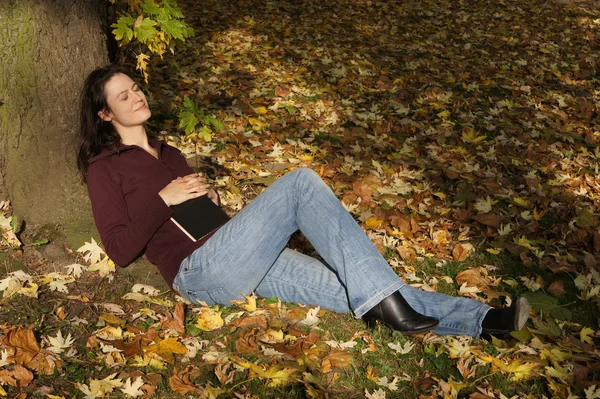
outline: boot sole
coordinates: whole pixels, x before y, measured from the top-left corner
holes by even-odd
[[[434,329],[439,326],[439,321],[434,325],[432,326],[420,329],[406,331],[398,330],[389,325],[383,321],[375,319],[372,319],[366,322],[366,323],[369,328],[375,328],[375,327],[378,322],[384,325],[393,331],[397,331],[403,334],[404,335],[412,335],[421,333],[433,330]]]
[[[523,329],[526,323],[529,318],[530,312],[530,305],[527,299],[523,297],[518,297],[515,304],[516,310],[515,315],[513,321],[514,330],[496,329],[487,329],[481,334],[481,338],[488,340],[491,340],[491,336],[504,340],[508,340],[512,338],[509,332],[515,331],[519,331]]]

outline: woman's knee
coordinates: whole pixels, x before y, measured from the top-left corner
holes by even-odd
[[[307,167],[300,167],[288,173],[296,178],[293,180],[298,180],[316,182],[322,182],[322,180],[318,173],[312,169]]]

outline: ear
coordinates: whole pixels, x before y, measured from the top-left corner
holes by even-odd
[[[102,119],[107,122],[111,122],[113,118],[112,115],[113,114],[105,109],[102,110],[98,112],[98,116]]]

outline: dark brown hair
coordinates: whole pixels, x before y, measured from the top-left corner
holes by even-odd
[[[84,182],[86,181],[89,164],[89,160],[104,150],[120,142],[120,137],[112,123],[103,120],[98,114],[101,110],[110,111],[104,91],[106,83],[114,76],[118,74],[130,75],[122,68],[117,66],[110,65],[98,68],[89,74],[85,82],[81,97],[79,140],[79,148],[77,158],[77,166]]]

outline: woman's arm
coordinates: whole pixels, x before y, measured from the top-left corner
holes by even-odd
[[[158,194],[150,195],[144,203],[139,205],[141,207],[140,212],[136,212],[136,219],[130,219],[127,210],[127,206],[119,185],[111,176],[108,164],[104,163],[96,163],[91,165],[88,171],[88,191],[92,205],[93,215],[107,255],[118,265],[125,266],[137,258],[144,250],[148,243],[156,232],[172,215],[172,211]]]

